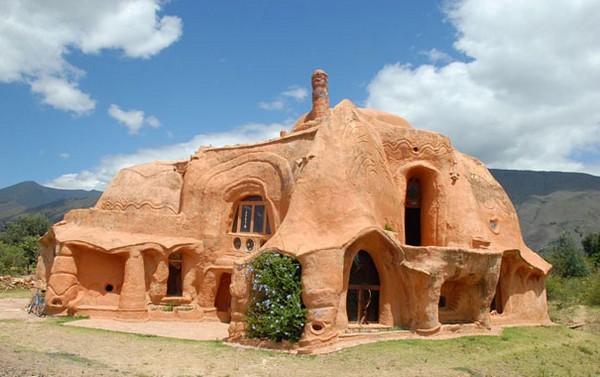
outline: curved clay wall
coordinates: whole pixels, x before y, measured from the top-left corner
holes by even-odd
[[[265,249],[276,249],[299,260],[302,266],[302,299],[309,311],[301,345],[309,350],[335,341],[357,325],[375,325],[379,328],[398,326],[426,335],[439,331],[444,324],[468,323],[487,329],[493,323],[548,322],[544,279],[551,266],[526,246],[522,239],[516,212],[506,194],[481,162],[454,149],[447,137],[434,132],[414,129],[401,117],[373,110],[359,109],[347,99],[329,110],[325,73],[316,72],[313,78],[320,89],[315,97],[319,106],[298,121],[290,134],[283,132],[280,138],[259,143],[218,148],[201,148],[188,161],[151,163],[121,170],[93,209],[71,211],[44,236],[38,275],[48,283],[49,309],[56,314],[85,314],[129,319],[192,320],[208,319],[231,320],[230,339],[242,339],[249,297],[248,282],[239,266]],[[360,253],[377,276],[369,283],[351,283],[352,267]],[[262,216],[258,230],[235,226],[242,205],[247,205],[247,216]],[[419,201],[406,197],[411,180],[418,181]],[[356,299],[367,291],[373,306]],[[361,311],[370,312],[368,319],[361,318]]]

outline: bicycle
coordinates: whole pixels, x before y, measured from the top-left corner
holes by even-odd
[[[32,298],[27,309],[28,314],[33,313],[37,316],[40,317],[44,315],[46,310],[46,301],[44,296],[45,290],[39,288],[35,288],[36,292]]]

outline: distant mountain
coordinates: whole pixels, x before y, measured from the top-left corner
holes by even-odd
[[[592,232],[600,232],[600,177],[579,173],[522,171],[510,170],[490,169],[490,171],[503,187],[513,202],[517,210],[523,235],[526,242],[532,249],[539,250],[560,235],[561,231],[568,231],[579,237],[584,236]]]
[[[47,216],[52,222],[61,221],[65,213],[74,208],[84,208],[94,206],[102,193],[98,191],[72,190],[64,190],[45,187],[38,184],[32,181],[26,181],[15,185],[0,189],[0,220],[10,220],[22,215],[37,213],[41,213]]]
[[[543,172],[491,169],[492,174],[504,188],[516,207],[525,241],[532,249],[539,250],[551,241],[559,236],[562,229],[585,236],[591,232],[600,232],[600,177],[579,173]],[[78,208],[86,208],[94,206],[102,193],[97,191],[49,189],[34,182],[23,182],[0,190],[0,221],[13,219],[24,214],[42,213],[54,222],[60,221],[68,210]]]
[[[503,187],[515,205],[516,207],[535,196],[544,196],[559,191],[581,192],[586,191],[600,191],[600,177],[582,173],[554,172],[524,171],[516,170],[490,169],[490,172]]]

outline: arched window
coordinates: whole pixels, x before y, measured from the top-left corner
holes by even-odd
[[[420,183],[418,178],[413,177],[409,181],[407,186],[406,201],[406,207],[411,208],[421,208],[421,190]]]
[[[231,233],[253,233],[271,235],[271,226],[266,204],[262,196],[248,196],[239,202],[234,216]]]
[[[168,259],[169,263],[168,265],[169,271],[168,279],[167,284],[167,296],[173,297],[177,297],[182,296],[182,284],[183,280],[182,267],[182,254],[176,252],[170,254]]]
[[[421,195],[422,195],[420,182],[418,178],[413,177],[408,180],[406,193],[405,216],[405,241],[407,245],[420,246],[421,244],[421,207],[422,201]]]
[[[378,271],[369,253],[361,249],[356,255],[353,260],[350,272],[346,303],[348,321],[361,324],[376,323],[379,321],[379,299],[380,283]]]

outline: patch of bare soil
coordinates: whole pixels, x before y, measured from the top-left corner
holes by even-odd
[[[158,336],[180,339],[197,340],[225,340],[228,336],[228,324],[217,322],[175,322],[153,321],[136,322],[105,319],[83,319],[64,324],[67,326],[91,328],[145,335]]]
[[[25,298],[5,298],[0,300],[0,320],[11,319],[18,319],[25,320],[34,318],[34,316],[29,316],[25,309],[29,302],[29,299]]]

